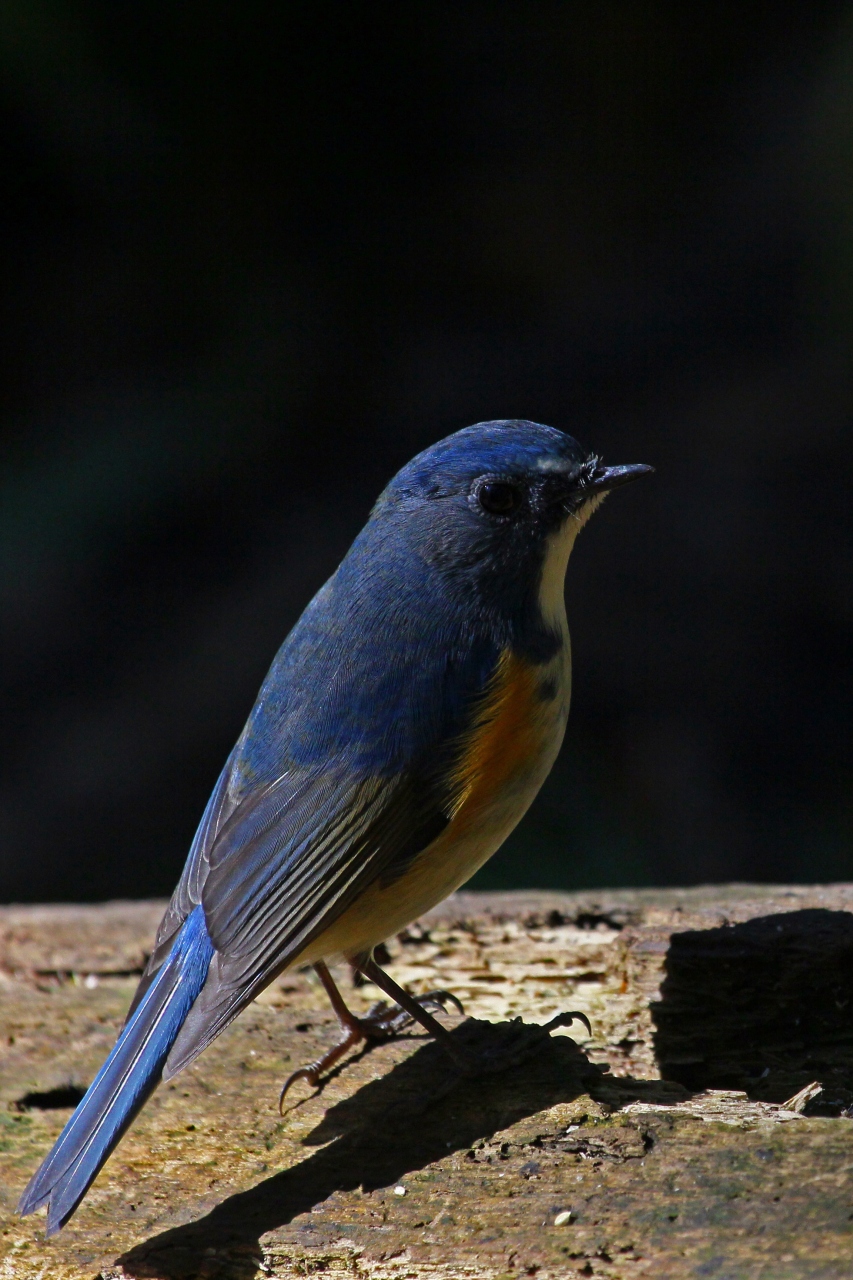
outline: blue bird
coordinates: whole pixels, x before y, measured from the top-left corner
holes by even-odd
[[[377,966],[372,949],[462,885],[495,852],[525,813],[556,760],[570,707],[571,659],[564,600],[564,573],[577,533],[609,490],[652,469],[642,465],[605,467],[568,435],[547,426],[516,420],[481,423],[458,432],[420,453],[391,480],[339,568],[311,601],[279,651],[210,798],[119,1038],[85,1096],[20,1199],[22,1215],[48,1204],[48,1235],[66,1223],[120,1138],[158,1083],[181,1072],[277,976],[294,965],[314,964],[341,1023],[342,1039],[327,1055],[292,1075],[316,1083],[322,1072],[361,1039],[392,1034],[411,1020],[425,1026],[467,1068],[463,1051],[431,1012],[454,998],[440,991],[416,1001]],[[363,1019],[349,1012],[325,962],[341,954],[397,1003]]]

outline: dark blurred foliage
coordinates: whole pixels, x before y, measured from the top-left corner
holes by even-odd
[[[171,890],[210,788],[283,634],[342,555],[384,482],[417,449],[472,420],[523,415],[568,429],[613,462],[653,462],[657,476],[611,498],[583,536],[569,570],[568,596],[575,651],[575,701],[565,750],[534,811],[478,882],[569,886],[736,878],[804,880],[851,876],[853,537],[851,412],[853,408],[853,6],[849,3],[444,3],[116,4],[111,0],[11,0],[0,9],[2,475],[0,897],[25,900],[161,894]]]

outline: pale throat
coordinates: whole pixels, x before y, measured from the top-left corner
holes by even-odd
[[[550,628],[567,637],[568,631],[564,594],[565,578],[569,558],[578,534],[605,497],[606,493],[599,493],[589,498],[579,510],[569,515],[561,527],[551,534],[547,542],[540,583],[538,600],[543,621]]]

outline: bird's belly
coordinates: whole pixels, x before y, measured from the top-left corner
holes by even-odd
[[[550,665],[533,667],[514,655],[504,658],[500,686],[496,691],[492,714],[485,715],[470,734],[458,771],[459,795],[449,823],[440,836],[411,862],[404,872],[389,883],[374,881],[298,959],[300,963],[339,953],[354,957],[395,933],[436,905],[471,877],[502,844],[529,807],[551,769],[563,739],[570,696],[570,658],[567,646]]]

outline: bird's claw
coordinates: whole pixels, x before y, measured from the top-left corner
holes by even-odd
[[[581,1022],[585,1028],[590,1037],[592,1034],[592,1028],[588,1017],[583,1013],[579,1011],[568,1011],[558,1014],[542,1027],[544,1031],[550,1032],[561,1027],[568,1027],[575,1021]]]
[[[414,1016],[397,1004],[388,1005],[386,1001],[379,1001],[371,1007],[366,1016],[358,1020],[367,1038],[381,1040],[392,1037],[399,1034],[415,1022]],[[448,1003],[452,1004],[460,1014],[464,1016],[464,1007],[457,997],[451,993],[443,990],[432,990],[417,998],[418,1005],[425,1010],[446,1012]]]
[[[467,1078],[506,1070],[535,1053],[552,1031],[569,1026],[576,1020],[582,1023],[590,1036],[593,1030],[586,1015],[578,1011],[559,1013],[545,1025],[525,1024],[520,1017],[513,1019],[509,1026],[516,1029],[508,1033],[504,1044],[481,1053],[474,1052],[456,1043],[452,1049],[448,1046],[457,1068]]]
[[[363,1041],[382,1041],[396,1036],[415,1022],[414,1016],[397,1004],[390,1005],[383,1000],[373,1005],[363,1018],[353,1017],[351,1023],[343,1025],[345,1033],[339,1042],[317,1060],[293,1072],[284,1083],[279,1098],[279,1113],[283,1114],[284,1100],[292,1085],[301,1080],[306,1080],[312,1088],[317,1088],[325,1071],[331,1068],[347,1051]],[[421,1008],[445,1011],[448,1002],[464,1015],[464,1008],[456,996],[449,992],[435,989],[416,999]]]
[[[301,1068],[291,1073],[284,1083],[281,1090],[278,1103],[279,1114],[284,1115],[284,1103],[286,1095],[292,1086],[300,1079],[306,1080],[312,1088],[316,1088],[319,1082],[320,1072],[320,1063],[314,1063],[309,1066]]]

